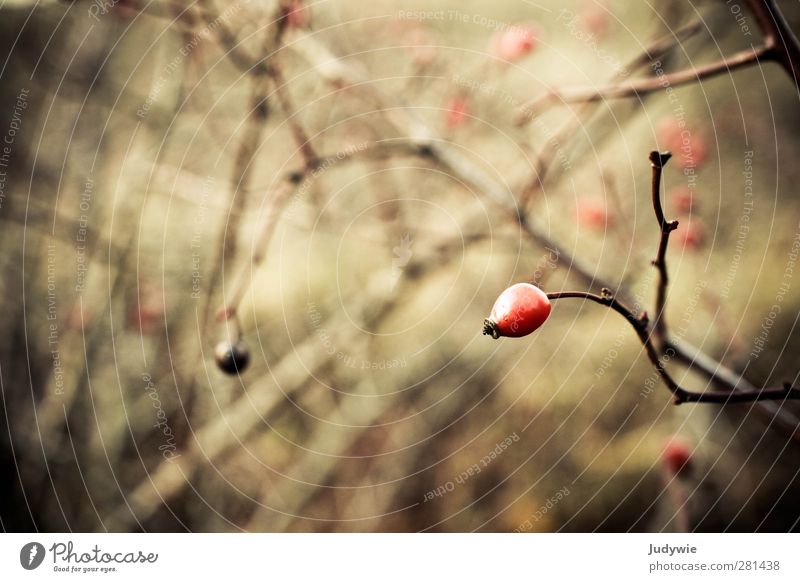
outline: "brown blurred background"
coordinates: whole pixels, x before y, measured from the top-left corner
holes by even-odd
[[[525,339],[492,341],[480,331],[496,296],[511,283],[534,277],[547,291],[588,289],[564,255],[530,239],[504,207],[536,171],[537,154],[548,156],[546,179],[521,210],[532,224],[645,310],[652,310],[657,229],[650,202],[648,151],[668,146],[677,119],[690,128],[692,161],[677,155],[664,172],[667,213],[682,220],[667,256],[671,277],[667,315],[672,333],[759,387],[797,381],[797,278],[793,265],[800,228],[795,186],[800,178],[797,91],[781,68],[767,63],[645,97],[544,109],[522,128],[514,123],[520,105],[557,87],[605,84],[616,75],[654,76],[653,66],[629,67],[646,46],[694,21],[701,24],[659,58],[666,72],[712,61],[758,42],[758,31],[743,2],[621,2],[413,2],[320,0],[286,15],[276,1],[120,2],[6,2],[0,10],[0,133],[5,142],[0,211],[1,310],[0,525],[4,530],[79,531],[786,531],[798,529],[800,452],[797,405],[673,405],[625,320],[595,304],[558,302],[544,327]],[[501,204],[412,147],[392,108],[406,111],[501,188]],[[252,362],[240,376],[225,375],[214,364],[214,348],[230,331],[213,316],[243,276],[249,282],[237,314]],[[305,158],[296,141],[299,127],[326,164],[296,177],[259,264],[250,257],[287,173],[303,171]],[[497,58],[497,37],[515,24],[536,31],[534,44],[511,63]],[[677,380],[694,391],[717,386],[692,368],[669,363]],[[283,84],[239,65],[237,49],[279,69]],[[785,1],[788,20],[800,29],[800,9]],[[670,455],[691,457],[679,472]]]

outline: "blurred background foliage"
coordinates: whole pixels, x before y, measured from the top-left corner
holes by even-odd
[[[359,85],[332,87],[297,50],[291,29],[275,54],[294,113],[284,107],[273,86],[234,66],[212,25],[218,14],[250,54],[268,54],[277,1],[215,3],[119,2],[7,2],[0,8],[3,52],[0,92],[0,134],[16,126],[2,194],[0,379],[2,383],[0,519],[4,530],[291,531],[784,531],[798,529],[798,440],[756,406],[672,405],[664,387],[647,388],[654,372],[625,321],[597,305],[559,302],[546,326],[527,339],[495,341],[481,335],[482,320],[506,285],[536,276],[546,290],[587,288],[566,263],[556,267],[548,247],[533,243],[500,207],[426,158],[403,150],[379,156],[371,146],[405,139]],[[665,143],[678,106],[691,130],[696,164],[691,210],[680,193],[691,183],[677,158],[664,171],[668,214],[683,213],[668,256],[671,279],[667,316],[673,332],[759,386],[797,381],[797,284],[793,277],[774,324],[769,320],[799,228],[795,186],[799,179],[797,91],[778,66],[755,66],[675,90],[676,102],[659,91],[645,97],[547,109],[521,128],[513,123],[520,105],[556,87],[603,84],[653,41],[692,21],[702,25],[660,59],[667,72],[711,61],[756,43],[758,31],[745,35],[729,2],[583,2],[413,2],[310,1],[290,27],[306,31],[399,107],[409,107],[433,131],[512,192],[533,175],[537,151],[552,154],[546,181],[525,208],[529,220],[612,284],[627,289],[641,310],[652,309],[657,228],[650,203],[648,151]],[[251,270],[248,258],[279,176],[304,166],[288,117],[303,126],[317,154],[335,158],[299,182],[275,228],[264,263]],[[253,277],[238,314],[253,362],[239,378],[217,370],[213,352],[226,330],[213,316],[240,271]],[[490,50],[497,31],[520,23],[537,31],[533,48],[516,61],[503,63]],[[676,437],[692,458],[683,471],[670,470],[664,447]],[[712,385],[692,370],[670,365],[680,383],[699,391]],[[753,343],[767,323],[770,331],[763,351],[754,358]],[[786,2],[787,18],[800,26],[800,12]],[[554,140],[560,126],[578,117],[574,129]],[[463,225],[477,212],[483,218],[472,232]],[[648,62],[635,76],[654,75]],[[345,159],[336,152],[365,150]]]

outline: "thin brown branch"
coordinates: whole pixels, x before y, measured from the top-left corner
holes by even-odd
[[[772,61],[781,65],[795,84],[800,90],[800,41],[794,33],[774,0],[745,0],[764,35],[763,43],[758,46],[745,49],[719,60],[704,65],[650,78],[610,84],[598,87],[587,87],[583,86],[554,90],[524,105],[522,111],[526,117],[548,105],[556,103],[581,103],[636,96],[640,97],[668,86],[673,87],[700,81],[760,62]]]
[[[577,135],[576,131],[584,122],[587,115],[593,111],[595,104],[591,102],[586,102],[574,111],[574,115],[563,123],[536,154],[532,176],[520,191],[518,198],[520,207],[526,208],[535,193],[543,188],[544,182],[551,169],[555,166],[554,161],[569,137]],[[660,58],[678,44],[696,34],[701,29],[700,22],[694,22],[680,28],[673,33],[658,39],[648,46],[638,55],[632,59],[617,73],[611,77],[611,82],[618,82],[637,70],[650,64],[652,60]],[[535,117],[535,100],[521,105],[515,118],[515,124],[521,126]]]
[[[270,66],[270,75],[275,85],[275,92],[280,103],[284,113],[284,117],[289,125],[298,148],[304,160],[304,164],[307,169],[313,169],[318,166],[320,160],[316,154],[309,137],[300,123],[296,110],[290,98],[280,66],[274,62]]]
[[[235,447],[241,447],[241,443],[258,428],[264,426],[264,419],[270,416],[324,366],[331,361],[329,353],[320,348],[320,338],[313,332],[295,344],[277,361],[270,364],[270,373],[259,379],[249,386],[246,394],[238,398],[192,433],[192,439],[177,458],[163,461],[133,488],[125,503],[103,521],[109,531],[123,531],[150,518],[162,505],[167,504],[190,484],[193,477],[206,463],[214,463],[221,455]],[[426,276],[440,273],[440,265],[464,252],[465,245],[478,241],[481,237],[462,237],[464,232],[471,232],[472,220],[466,220],[456,234],[449,233],[445,240],[429,253],[415,254],[403,270],[399,283],[403,285]],[[384,274],[378,273],[363,286],[367,290],[351,312],[369,314],[374,326],[377,318],[385,317],[406,293],[397,291],[386,293]],[[330,340],[333,345],[348,345],[357,340],[358,326],[345,325],[349,316],[338,316],[325,323],[331,334]]]
[[[242,139],[237,150],[231,177],[227,219],[220,230],[216,247],[217,255],[213,264],[219,266],[212,271],[207,287],[207,297],[204,310],[205,314],[203,325],[207,322],[211,304],[211,298],[220,278],[224,279],[226,267],[235,259],[238,243],[239,228],[243,212],[247,207],[248,188],[253,168],[252,163],[260,145],[268,113],[265,100],[267,78],[263,77],[252,77],[253,84],[250,102],[251,108]]]
[[[771,59],[781,65],[800,91],[800,41],[792,30],[779,8],[773,0],[745,0],[764,36],[765,45],[769,47]]]
[[[643,49],[641,53],[629,61],[622,70],[611,78],[611,82],[617,82],[631,73],[651,64],[654,59],[659,59],[677,45],[695,35],[701,28],[701,22],[692,22],[680,28],[675,31],[658,39]],[[535,98],[520,106],[515,119],[515,125],[523,125],[533,118],[541,98]]]
[[[530,111],[539,111],[546,105],[559,104],[582,103],[630,97],[640,97],[667,87],[675,87],[700,81],[766,60],[775,60],[775,55],[769,43],[759,46],[743,50],[720,60],[708,64],[658,76],[609,84],[597,87],[584,86],[556,89],[534,100],[527,106]]]
[[[558,263],[589,285],[600,287],[609,287],[589,264],[576,257],[550,238],[544,230],[529,222],[525,215],[515,203],[508,189],[458,151],[437,139],[433,133],[407,108],[391,105],[381,93],[358,71],[339,59],[315,37],[299,31],[292,31],[292,36],[286,45],[312,64],[320,75],[336,88],[344,85],[357,86],[366,91],[372,91],[375,99],[382,107],[390,121],[405,135],[411,147],[435,161],[465,183],[472,185],[499,206],[509,212],[518,223],[523,233],[536,243],[551,248],[558,256]],[[669,344],[678,346],[675,350],[690,368],[692,355],[703,354],[708,360],[706,370],[712,369],[711,358],[702,353],[699,349],[682,340],[669,339]],[[707,393],[709,399],[718,398],[721,402],[752,401],[751,391],[726,392]],[[737,376],[717,361],[716,369],[729,372],[731,377]],[[761,398],[768,396],[775,399],[777,395],[766,392]],[[783,415],[784,410],[772,411],[778,415]],[[785,419],[788,427],[792,419]],[[717,379],[712,375],[712,381]]]
[[[269,198],[266,203],[256,237],[251,247],[251,252],[249,261],[241,267],[233,280],[230,290],[227,294],[223,292],[224,303],[217,311],[216,318],[223,321],[230,320],[236,314],[241,301],[250,285],[255,270],[262,264],[265,257],[269,242],[284,208],[291,195],[295,191],[296,185],[294,181],[287,179],[280,183]]]
[[[368,147],[348,149],[328,156],[308,158],[303,168],[286,172],[266,204],[263,216],[257,230],[257,237],[252,246],[249,261],[241,267],[235,277],[230,291],[224,297],[223,303],[216,311],[217,320],[226,321],[233,319],[253,277],[254,272],[264,261],[268,245],[287,202],[299,183],[305,179],[309,180],[315,177],[314,170],[353,159],[360,154],[379,150],[378,144],[372,144]],[[391,144],[380,144],[381,147],[385,146],[392,150]],[[255,189],[249,187],[248,192]],[[313,164],[308,163],[313,159]]]
[[[592,301],[609,308],[623,316],[633,328],[642,343],[651,362],[664,383],[673,395],[673,401],[676,405],[689,402],[700,403],[717,403],[722,404],[752,402],[760,400],[775,400],[800,399],[800,388],[788,386],[734,392],[724,391],[714,391],[694,392],[681,387],[671,376],[666,369],[652,340],[648,320],[646,314],[636,315],[626,306],[615,298],[612,292],[607,289],[603,289],[600,295],[587,292],[554,292],[546,294],[550,300],[569,298],[575,298]]]
[[[208,28],[215,30],[217,38],[225,53],[226,58],[239,69],[255,75],[264,75],[268,72],[267,61],[256,57],[248,53],[241,43],[238,37],[229,27],[215,6],[213,0],[200,0],[199,4],[201,8],[200,13]]]
[[[669,152],[660,153],[654,150],[649,157],[652,167],[652,201],[660,232],[660,237],[656,259],[652,263],[658,271],[659,277],[656,295],[655,310],[654,331],[657,339],[663,343],[667,330],[665,318],[665,308],[668,283],[668,273],[666,263],[666,253],[671,232],[678,227],[678,220],[667,221],[663,211],[660,193],[660,186],[663,167],[672,156]]]

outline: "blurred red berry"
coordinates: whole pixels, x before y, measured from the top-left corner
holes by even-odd
[[[72,303],[72,304],[66,317],[66,326],[70,329],[79,331],[83,331],[92,326],[93,320],[92,312],[89,306],[89,302],[84,302],[83,307],[78,299]]]
[[[673,236],[676,236],[678,241],[684,249],[691,250],[695,250],[701,248],[705,241],[706,235],[705,228],[700,220],[696,218],[695,219],[679,224],[678,228]]]
[[[672,151],[673,155],[676,155],[681,146],[681,134],[682,130],[679,124],[675,118],[670,116],[663,119],[659,122],[656,129],[656,133],[659,149]]]
[[[501,59],[509,61],[516,61],[530,52],[535,48],[537,41],[537,35],[532,27],[524,25],[516,25],[497,33],[492,39],[490,43],[490,51],[496,56]]]
[[[143,334],[147,334],[154,333],[162,326],[164,317],[163,290],[147,285],[142,285],[139,290],[139,294],[132,297],[129,303],[126,323],[129,328],[134,329]]]
[[[470,106],[468,98],[461,96],[452,99],[445,107],[446,116],[445,121],[448,128],[454,129],[464,124],[468,118],[470,110]]]
[[[705,139],[695,133],[688,137],[688,145],[685,141],[676,160],[681,168],[696,167],[704,163],[708,155],[708,150]]]
[[[605,3],[599,3],[592,0],[587,0],[578,15],[580,27],[597,38],[602,38],[606,36],[609,28],[609,14]]]
[[[695,204],[692,189],[685,185],[670,189],[668,196],[669,202],[674,212],[678,214],[689,214],[694,208]]]
[[[419,28],[413,28],[405,35],[405,42],[410,55],[413,62],[419,65],[427,65],[433,62],[437,56],[437,51],[434,40],[427,32]]]
[[[483,333],[497,339],[501,337],[522,337],[531,333],[540,327],[551,313],[551,302],[545,293],[537,287],[529,283],[518,283],[508,288],[500,294],[493,307],[489,317],[485,320]]]
[[[302,0],[289,0],[286,10],[286,19],[288,27],[301,28],[308,25],[309,19],[307,11]]]
[[[613,223],[613,218],[610,214],[607,207],[603,202],[595,200],[581,200],[577,206],[578,220],[579,224],[590,228],[599,230],[604,229],[609,225]]]
[[[144,9],[141,7],[139,0],[117,0],[111,4],[111,8],[115,16],[122,19],[132,19]]]
[[[671,475],[676,475],[682,472],[691,470],[691,458],[692,450],[689,444],[681,438],[673,438],[665,446],[662,456],[662,462],[664,466]]]
[[[682,126],[673,116],[664,119],[658,124],[656,132],[659,148],[669,150],[673,155],[673,163],[681,168],[694,167],[700,166],[707,158],[708,150],[705,139],[699,134],[693,131],[686,125]]]

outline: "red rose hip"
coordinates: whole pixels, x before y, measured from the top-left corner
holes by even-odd
[[[484,322],[484,335],[490,335],[495,339],[501,337],[522,337],[531,333],[540,327],[550,314],[551,308],[550,300],[542,290],[529,283],[518,283],[506,289],[497,299],[488,318]]]

